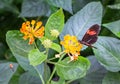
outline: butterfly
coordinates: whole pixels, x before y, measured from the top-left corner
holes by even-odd
[[[14,68],[13,64],[9,64],[10,69],[14,72]]]
[[[93,44],[97,41],[99,32],[101,28],[100,27],[98,24],[95,24],[89,28],[83,37],[82,40],[79,40],[80,43],[85,45],[89,47],[92,47],[98,49],[94,46],[91,45]]]

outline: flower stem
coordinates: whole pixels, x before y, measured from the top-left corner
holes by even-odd
[[[34,45],[36,49],[38,49],[37,45],[34,41]]]
[[[47,83],[48,84],[50,84],[50,82],[56,70],[56,66],[53,70],[53,71]]]
[[[37,68],[35,67],[34,67],[36,70],[42,82],[42,84],[46,84],[45,83],[42,76],[39,72]]]
[[[51,62],[53,61],[46,60],[47,63],[54,64],[55,66],[56,62]]]
[[[37,21],[42,17],[40,16],[35,20]]]
[[[56,67],[54,67],[53,71],[48,81],[47,80],[47,84],[50,84],[50,82],[52,78],[56,71]],[[64,56],[64,55],[65,54],[61,55],[60,60],[59,58],[58,62],[61,61]]]
[[[50,60],[48,61],[53,60],[57,58],[54,57],[47,60]]]
[[[68,84],[69,84],[75,80],[70,80],[65,83]]]
[[[27,19],[23,17],[21,18],[25,21],[27,21]]]

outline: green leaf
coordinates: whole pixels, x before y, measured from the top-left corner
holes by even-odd
[[[45,55],[42,51],[41,53],[38,49],[34,49],[30,51],[28,55],[29,61],[30,61],[30,65],[36,66],[40,64],[46,60],[47,59],[47,55]]]
[[[19,84],[42,84],[42,83],[39,77],[33,76],[29,73],[31,72],[25,72],[25,73],[21,75],[19,80]]]
[[[8,84],[14,84],[18,83],[20,75],[18,75],[18,72],[16,76],[15,74],[17,73],[15,73],[10,80]]]
[[[92,25],[96,24],[100,25],[101,24],[102,14],[102,10],[103,12],[102,7],[102,6],[100,2],[92,2],[88,4],[84,7],[84,8],[79,11],[74,15],[67,21],[63,30],[60,36],[61,39],[61,41],[66,34],[74,35],[78,37],[78,39],[82,39],[83,36],[86,32]]]
[[[90,60],[91,64],[90,68],[87,73],[86,76],[79,80],[80,82],[80,84],[88,84],[86,83],[93,84],[102,84],[102,81],[104,77],[107,72],[107,70],[102,66],[100,64],[95,57],[96,56],[89,56],[88,59]]]
[[[16,72],[18,65],[17,63],[9,62],[4,63],[0,62],[0,84],[8,84],[8,83],[12,77],[15,72]],[[13,70],[11,69],[10,68],[9,64],[13,64]]]
[[[102,37],[102,36],[98,38],[98,40],[94,46],[98,48],[93,50],[95,51],[94,52],[97,59],[101,64],[102,65],[104,66],[107,70],[115,72],[120,71],[120,53],[119,55],[120,51],[120,40],[116,39],[117,38],[107,37]]]
[[[103,82],[102,84],[119,84],[120,82],[120,73],[118,72],[108,72],[106,76],[104,77]]]
[[[24,57],[27,57],[28,56],[28,52],[33,49],[34,49],[34,46],[32,45],[28,45],[28,40],[26,41],[23,39],[22,34],[18,31],[14,30],[16,31],[8,31],[6,35],[6,40],[8,44],[8,45],[13,53],[14,54],[18,54],[20,57],[20,55]]]
[[[6,4],[7,6],[9,4],[10,6],[13,2],[13,0],[8,0],[10,1],[6,0],[0,0],[0,8],[4,8]]]
[[[112,22],[105,24],[102,25],[105,26],[107,28],[117,36],[120,38],[120,20]]]
[[[50,4],[56,7],[61,7],[72,14],[73,14],[72,9],[72,0],[47,0],[49,4]]]
[[[84,77],[86,74],[86,73],[90,66],[90,64],[89,60],[81,56],[80,56],[78,60],[70,62],[69,63],[70,59],[68,57],[64,59],[64,60],[57,63],[56,64],[56,69],[59,76],[64,79],[69,80],[73,80]]]
[[[8,0],[10,1],[4,0],[0,0],[0,9],[4,9],[9,6],[11,6],[11,5],[13,2],[13,0]]]
[[[19,31],[13,30],[15,31],[8,31],[6,35],[6,39],[7,43],[10,48],[10,49],[18,62],[22,68],[26,71],[30,71],[32,73],[30,74],[37,75],[38,74],[32,65],[31,66],[28,59],[28,55],[29,51],[34,49],[34,46],[32,45],[28,45],[28,39],[26,42],[23,38],[22,35]],[[43,70],[41,69],[45,69],[40,67],[42,66],[40,65],[39,64],[40,69],[39,67],[40,72],[42,73],[44,72],[41,72]]]
[[[17,83],[18,84],[20,76],[24,71],[19,65],[16,71],[12,77],[9,82],[9,84],[16,84]]]
[[[30,64],[29,60],[27,58],[20,56],[15,56],[15,58],[16,58],[18,62],[25,71],[27,71],[31,72],[32,75],[34,75],[38,76],[38,72],[36,72],[36,69],[31,65]],[[40,64],[40,66],[39,64],[37,68],[40,74],[43,74],[44,70],[43,64]]]
[[[48,54],[49,53],[48,55],[48,59],[54,57],[55,57],[55,55],[59,52],[54,51],[56,50],[50,49],[49,48]]]
[[[0,43],[0,59],[3,59],[6,52],[6,48],[7,49],[5,45],[5,43],[4,45],[1,41]]]
[[[87,4],[90,2],[94,1],[98,1],[96,0],[74,0],[72,1],[73,7],[73,12],[75,12],[75,13],[81,9]]]
[[[25,84],[23,83],[28,84],[34,84],[32,83],[37,84],[41,84],[40,76],[37,75],[37,77],[34,73],[34,75],[31,75],[31,71],[27,71],[25,74],[21,75],[19,82],[19,84]],[[44,76],[43,72],[44,74],[44,63],[43,63],[38,66],[34,66],[35,70],[37,70],[37,73],[42,76]]]
[[[44,1],[46,0],[24,0],[22,4],[22,11],[20,15],[22,17],[30,17],[43,16],[49,16],[50,14],[50,10],[49,5]]]
[[[109,5],[108,7],[112,9],[120,9],[120,2],[119,4]]]
[[[18,9],[17,8],[13,3],[14,0],[8,0],[10,1],[6,0],[0,0],[0,10],[7,11],[14,13],[17,13],[18,15]]]
[[[45,26],[45,36],[50,39],[52,40],[56,39],[52,37],[50,33],[50,30],[56,29],[57,30],[60,32],[61,32],[64,26],[64,15],[62,9],[59,9],[59,10],[50,16]]]
[[[58,51],[56,52],[61,52],[61,46],[60,45],[56,43],[52,43],[51,49]]]
[[[51,74],[51,72],[49,66],[45,63],[44,66],[44,74],[43,77],[46,84],[49,79]]]
[[[120,10],[113,9],[109,8],[107,8],[106,7],[105,12],[102,22],[103,23],[107,23],[112,22],[118,20],[120,20]]]
[[[60,78],[58,81],[51,81],[51,84],[65,84],[65,80]]]
[[[120,0],[115,0],[115,3],[120,3]]]

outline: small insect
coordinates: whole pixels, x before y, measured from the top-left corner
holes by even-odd
[[[13,64],[9,64],[10,69],[14,72],[14,68]]]
[[[80,39],[79,42],[89,47],[92,47],[98,49],[95,47],[91,45],[93,44],[97,41],[99,32],[101,28],[100,27],[98,24],[94,24],[96,25],[91,26],[87,31],[83,37],[81,41]]]

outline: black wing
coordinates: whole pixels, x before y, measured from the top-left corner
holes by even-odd
[[[100,26],[98,24],[94,24],[96,25],[91,26],[87,31],[81,41],[82,42],[90,45],[96,42],[97,40],[100,29]]]

